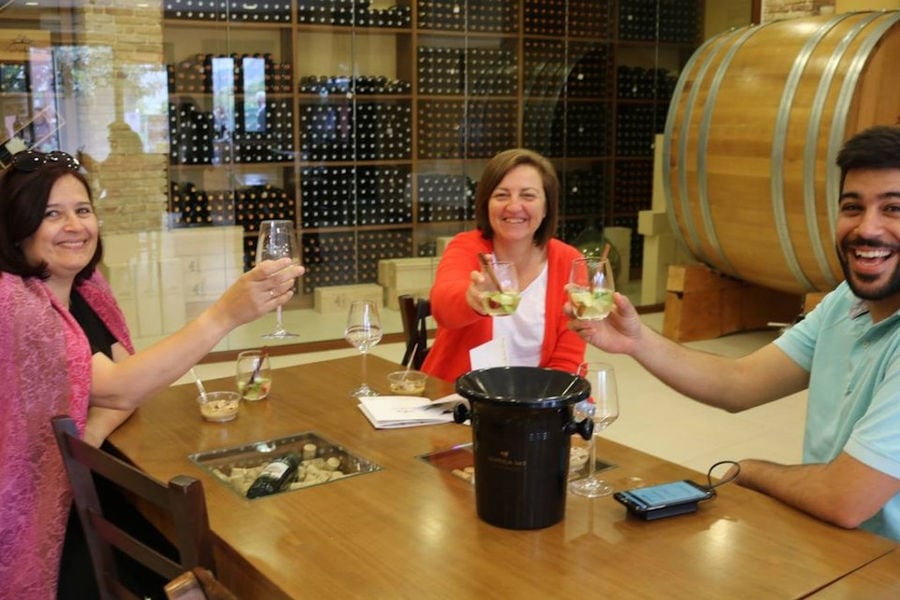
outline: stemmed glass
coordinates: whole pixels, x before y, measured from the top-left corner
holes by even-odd
[[[375,396],[379,394],[368,386],[366,372],[366,356],[369,350],[377,344],[382,338],[382,328],[377,306],[374,301],[358,300],[352,302],[349,310],[345,334],[345,338],[350,344],[358,349],[362,355],[362,384],[350,393],[351,397],[370,396]]]
[[[589,444],[590,449],[589,454],[588,473],[586,477],[570,482],[568,488],[572,493],[591,498],[609,495],[614,491],[610,484],[596,475],[596,439],[602,431],[617,419],[619,414],[617,388],[614,369],[610,364],[589,362],[579,366],[579,374],[587,379],[591,385],[592,397],[575,405],[575,418],[593,418],[594,428]]]
[[[614,283],[612,266],[609,260],[605,258],[586,257],[573,260],[567,292],[575,314],[576,318],[584,320],[603,320],[613,308]]]
[[[257,263],[267,260],[275,260],[289,256],[294,264],[300,264],[300,251],[293,222],[288,220],[265,220],[260,223],[256,252],[256,259]],[[261,336],[266,339],[280,339],[298,337],[299,334],[288,332],[283,325],[283,315],[282,308],[280,304],[276,310],[276,324],[275,331]]]

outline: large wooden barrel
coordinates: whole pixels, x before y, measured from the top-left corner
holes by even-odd
[[[794,294],[832,289],[843,277],[834,250],[834,225],[839,193],[839,171],[833,162],[844,140],[870,125],[900,123],[900,11],[854,13],[774,22],[730,31],[711,38],[695,52],[680,76],[668,114],[663,149],[663,186],[673,231],[696,258],[712,268],[745,281]]]

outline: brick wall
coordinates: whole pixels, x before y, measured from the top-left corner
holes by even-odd
[[[98,65],[92,87],[74,102],[77,116],[77,143],[92,185],[95,200],[105,233],[128,233],[160,229],[163,219],[167,196],[166,153],[158,150],[154,153],[145,153],[139,137],[124,120],[124,111],[134,111],[141,92],[135,81],[135,74],[145,70],[164,69],[161,0],[151,0],[139,8],[119,0],[93,0],[75,8],[76,43],[92,49],[101,49],[109,64]]]

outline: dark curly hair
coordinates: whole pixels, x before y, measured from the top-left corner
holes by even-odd
[[[848,171],[855,169],[900,169],[900,126],[877,125],[859,132],[847,140],[838,154],[836,163],[840,168],[840,186],[843,191],[844,182]]]

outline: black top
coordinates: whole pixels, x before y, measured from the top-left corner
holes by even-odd
[[[70,296],[70,312],[85,333],[89,341],[92,354],[101,352],[112,360],[112,345],[118,341],[112,334],[96,313],[82,297],[78,292],[73,289]]]

